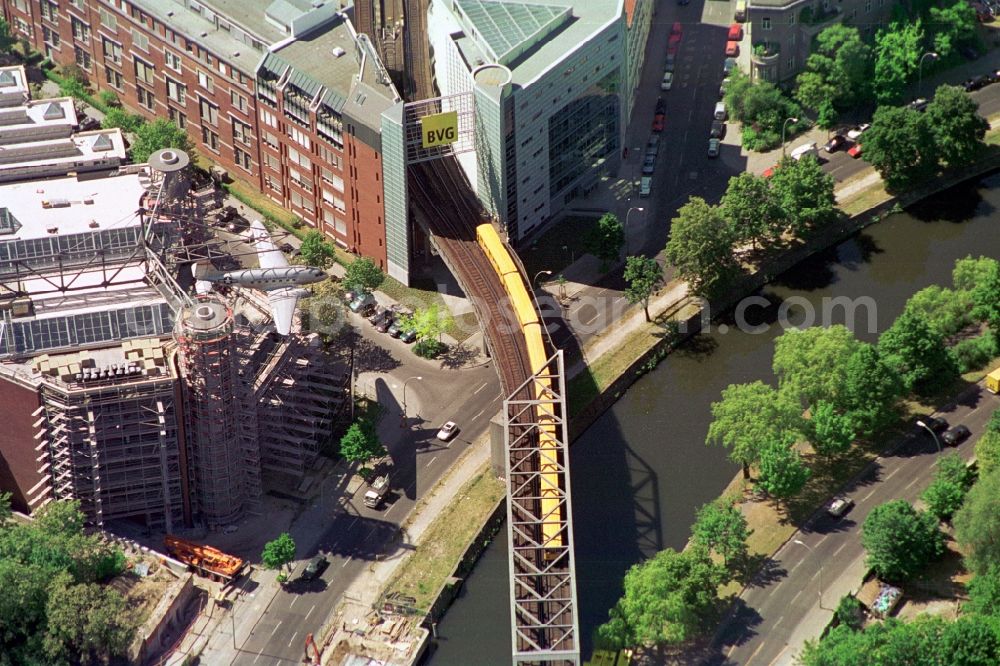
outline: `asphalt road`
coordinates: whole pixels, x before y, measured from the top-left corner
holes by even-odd
[[[291,583],[277,593],[266,608],[239,611],[255,617],[236,628],[236,641],[240,648],[234,664],[300,664],[307,633],[317,634],[351,581],[366,574],[369,562],[400,556],[413,547],[399,527],[419,499],[433,486],[471,441],[483,433],[500,406],[499,382],[491,363],[464,370],[441,370],[438,364],[416,358],[403,343],[376,332],[370,325],[355,318],[355,324],[369,339],[405,363],[386,373],[361,373],[356,390],[376,395],[385,412],[378,431],[393,460],[392,493],[381,510],[370,509],[361,502],[362,491],[346,497],[334,477],[326,480],[320,501],[308,508],[294,523],[292,533],[299,547]],[[308,583],[297,579],[306,562],[318,552],[326,554],[330,564],[319,579]],[[455,420],[462,430],[446,444],[434,438],[439,427],[447,420]],[[406,385],[407,426],[402,428],[402,383],[409,379]],[[237,604],[258,604],[251,590]],[[223,623],[221,631],[232,632],[231,625]]]
[[[913,502],[930,482],[934,473],[937,448],[927,431],[907,435],[894,453],[878,458],[862,477],[849,484],[844,493],[855,501],[855,507],[839,522],[819,512],[778,552],[743,597],[736,614],[720,634],[721,654],[711,663],[747,666],[769,666],[773,664],[790,664],[804,640],[818,637],[841,597],[860,584],[864,571],[864,553],[860,537],[861,526],[872,508],[890,500],[900,498]],[[1000,404],[1000,398],[976,386],[967,392],[954,404],[937,413],[953,425],[965,423],[973,435],[956,448],[966,461],[972,458],[975,443],[992,413]]]

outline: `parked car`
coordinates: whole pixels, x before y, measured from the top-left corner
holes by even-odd
[[[734,57],[738,56],[739,52],[739,42],[730,40],[726,42],[725,53],[726,56]]]
[[[995,81],[990,75],[981,75],[979,76],[973,77],[967,80],[962,84],[966,92],[972,92],[981,89]]]
[[[958,425],[946,431],[941,437],[942,443],[948,446],[956,446],[969,437],[971,433],[968,427],[964,425]]]
[[[378,323],[382,319],[391,314],[389,309],[381,305],[378,306],[366,317],[369,322],[374,325]]]
[[[850,143],[844,135],[836,134],[823,146],[824,151],[828,153],[833,153],[843,149]]]
[[[863,123],[863,124],[856,126],[852,128],[847,132],[847,136],[850,140],[855,141],[860,138],[862,134],[870,128],[870,123]]]
[[[324,555],[318,555],[311,559],[303,571],[301,575],[302,580],[310,581],[318,578],[327,567],[329,563]]]
[[[726,131],[726,123],[717,120],[712,122],[710,133],[710,138],[716,138],[721,139],[725,137]]]
[[[651,192],[651,186],[652,180],[651,176],[642,176],[640,182],[640,197],[646,197],[650,196]]]
[[[679,45],[682,40],[682,34],[679,32],[671,32],[671,33],[668,39],[668,45]]]
[[[376,331],[383,333],[387,333],[389,329],[395,322],[397,318],[396,313],[390,310],[386,315],[375,324]]]
[[[89,131],[93,130],[100,129],[101,125],[101,121],[95,118],[89,116],[85,116],[78,126],[81,132]]]
[[[389,327],[386,332],[393,338],[399,338],[402,333],[403,328],[403,324],[400,317],[396,317],[392,323]]]
[[[727,118],[727,112],[726,107],[724,101],[720,101],[715,104],[713,115],[714,119],[720,121],[725,121]]]
[[[289,242],[285,242],[278,246],[279,250],[284,253],[291,254],[296,250]]]
[[[365,316],[371,312],[375,308],[377,304],[373,296],[369,293],[360,293],[352,300],[348,306],[351,311]]]
[[[665,124],[665,114],[661,113],[656,113],[653,120],[652,127],[652,132],[662,132],[664,128]]]
[[[851,157],[856,159],[861,157],[863,149],[861,143],[856,143],[848,149],[847,154]]]
[[[672,24],[671,34],[682,35],[683,31],[683,27],[681,22],[677,21]]]
[[[673,72],[675,68],[676,54],[668,53],[666,60],[664,72]]]
[[[729,26],[727,37],[728,41],[740,41],[743,36],[743,29],[741,23],[734,23]]]
[[[663,97],[658,97],[656,103],[654,113],[665,113],[665,101]]]
[[[727,77],[723,79],[720,85],[719,92],[719,96],[720,98],[724,97],[727,89],[731,81],[731,79]]]
[[[724,75],[727,76],[737,67],[737,62],[735,58],[730,57],[725,59],[723,69]]]
[[[929,102],[926,98],[917,98],[908,104],[909,108],[919,112],[924,112],[928,106]]]
[[[399,338],[403,343],[410,344],[416,340],[417,334],[415,330],[411,328],[401,330]]]
[[[854,501],[850,498],[845,498],[841,497],[833,500],[827,507],[827,514],[834,519],[839,519],[849,511],[854,505]]]
[[[438,440],[446,442],[453,438],[458,431],[458,425],[453,421],[448,421],[440,428],[436,436]]]
[[[798,161],[807,156],[818,157],[818,149],[815,142],[807,142],[791,150],[789,154],[792,159]]]
[[[669,72],[664,72],[660,87],[664,91],[669,91],[672,86],[673,77],[673,73],[668,71]]]
[[[656,134],[652,134],[649,138],[646,147],[645,152],[645,156],[651,156],[656,157],[658,153],[659,144],[660,136]]]
[[[655,156],[646,155],[648,156],[645,156],[642,168],[642,174],[646,175],[650,175],[654,173],[655,169]]]
[[[922,423],[936,433],[941,433],[948,429],[949,426],[946,420],[942,418],[933,416],[919,416],[914,422],[916,426],[919,430],[923,430],[923,426],[918,425]]]
[[[720,139],[714,137],[709,139],[708,146],[708,157],[715,158],[719,156],[720,152],[720,147],[721,143]]]

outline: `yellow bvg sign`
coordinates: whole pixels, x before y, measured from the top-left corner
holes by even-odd
[[[421,117],[422,147],[426,148],[454,143],[457,139],[458,125],[458,115],[457,110]]]

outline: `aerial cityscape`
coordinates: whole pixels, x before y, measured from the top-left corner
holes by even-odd
[[[1000,663],[1000,60],[1000,1],[964,0],[0,0],[0,418],[0,666],[84,664],[414,666],[995,666]]]

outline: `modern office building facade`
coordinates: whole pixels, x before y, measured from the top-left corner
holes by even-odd
[[[476,157],[462,162],[484,205],[494,215],[513,243],[538,231],[572,200],[594,187],[602,174],[615,172],[620,161],[624,133],[641,64],[652,11],[620,0],[543,0],[539,2],[504,3],[493,0],[434,0],[430,7],[429,32],[435,58],[435,75],[443,96],[473,91],[476,101]]]

